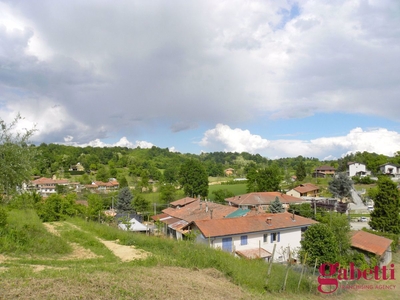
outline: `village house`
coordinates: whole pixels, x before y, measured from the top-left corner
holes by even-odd
[[[234,254],[241,257],[252,258],[261,258],[266,260],[270,260],[275,246],[275,254],[273,260],[278,262],[287,260],[289,251],[294,255],[301,246],[300,242],[305,231],[310,225],[318,223],[314,220],[284,212],[286,213],[268,214],[264,214],[234,218],[213,219],[203,220],[197,220],[190,224],[194,232],[198,232],[195,242],[206,244],[213,248],[220,249]]]
[[[55,179],[42,177],[37,179],[36,179],[29,182],[29,183],[26,187],[26,189],[31,191],[35,191],[39,194],[44,197],[48,197],[49,195],[57,193],[57,185],[69,187],[68,188],[69,190],[73,190],[77,191],[80,187],[80,183],[72,183],[68,181],[70,180],[64,179]]]
[[[238,196],[236,196],[225,199],[228,205],[244,209],[248,209],[255,208],[264,211],[268,210],[269,205],[274,201],[277,196],[279,200],[283,205],[286,211],[291,204],[300,204],[304,202],[301,198],[292,196],[278,192],[254,192],[252,193],[245,194]]]
[[[107,182],[97,181],[93,181],[92,184],[86,185],[85,186],[86,189],[93,193],[109,193],[107,192],[118,190],[119,186],[119,184],[117,180],[113,178],[112,178]]]
[[[393,177],[400,177],[400,166],[394,164],[388,163],[381,165],[379,167],[380,172],[383,174]]]
[[[319,187],[313,184],[309,183],[304,183],[286,192],[286,194],[295,197],[318,197],[319,191]]]
[[[225,169],[224,172],[225,176],[232,176],[233,175],[235,170],[232,168],[227,168],[229,169]]]
[[[336,170],[334,167],[330,166],[322,165],[324,166],[322,166],[315,168],[315,169],[312,176],[316,178],[318,177],[323,178],[327,177],[328,176],[332,176],[335,174]]]
[[[360,230],[353,233],[351,240],[351,246],[357,250],[364,254],[368,261],[371,254],[378,257],[379,261],[379,267],[385,266],[389,264],[392,260],[392,256],[391,245],[393,241],[390,239],[383,237],[364,231]]]
[[[368,170],[367,169],[365,164],[353,162],[349,162],[348,165],[348,169],[347,174],[349,177],[358,176],[362,177],[366,176],[371,175],[371,172]]]

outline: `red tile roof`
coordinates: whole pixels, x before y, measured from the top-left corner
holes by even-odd
[[[184,206],[193,202],[199,199],[188,197],[183,198],[172,202],[169,204],[174,207],[180,206]]]
[[[286,213],[268,214],[236,218],[217,219],[209,220],[199,220],[194,222],[205,238],[212,237],[223,236],[266,231],[295,227],[302,227],[318,223],[314,220],[295,215],[294,220],[292,219],[293,215],[285,212]],[[267,219],[271,217],[271,223],[267,225]]]
[[[223,205],[207,201],[197,200],[193,202],[180,208],[173,208],[171,207],[163,210],[162,212],[176,218],[184,220],[190,222],[197,220],[211,219],[211,212],[212,214],[212,219],[218,219],[223,218],[227,215],[238,209],[231,206]]]
[[[294,190],[302,194],[305,193],[313,191],[319,190],[319,187],[314,185],[310,183],[304,183],[294,188]]]
[[[367,232],[361,230],[354,233],[351,238],[351,243],[352,247],[367,251],[376,254],[380,256],[384,254],[389,247],[393,241],[390,239],[383,237]]]
[[[250,193],[225,199],[226,202],[229,202],[237,206],[242,205],[250,205],[255,206],[264,205],[268,205],[275,200],[276,197],[278,197],[281,203],[301,203],[305,201],[303,199],[278,192],[256,192],[254,193]]]
[[[41,178],[31,181],[31,184],[37,185],[50,184],[68,184],[69,182],[68,180],[64,179],[60,179],[56,180],[49,178],[41,177]]]

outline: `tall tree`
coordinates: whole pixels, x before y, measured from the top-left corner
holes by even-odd
[[[282,203],[280,202],[279,197],[275,197],[274,201],[269,205],[269,212],[274,213],[280,213],[285,211],[285,210]]]
[[[335,236],[337,242],[338,252],[341,257],[345,257],[349,250],[351,245],[350,236],[350,225],[347,216],[342,214],[338,214],[331,211],[330,213],[317,220],[327,225],[332,231]]]
[[[167,183],[162,185],[161,186],[159,190],[160,194],[159,195],[160,201],[163,203],[169,203],[175,200],[176,188],[173,184]]]
[[[369,223],[372,229],[383,232],[389,232],[393,233],[398,234],[400,233],[400,219],[399,215],[400,211],[400,198],[399,191],[397,188],[397,184],[392,181],[389,177],[383,176],[378,179],[377,185],[377,191],[374,198],[374,209],[371,213],[371,219]]]
[[[125,188],[120,189],[119,193],[117,197],[117,201],[116,206],[117,210],[122,211],[132,211],[133,209],[132,204],[133,196],[129,188],[127,187],[123,187]]]
[[[109,172],[105,166],[101,165],[98,169],[97,173],[96,174],[96,180],[104,182],[108,182],[110,177],[110,176]]]
[[[301,247],[300,254],[303,259],[307,252],[307,263],[313,266],[317,258],[318,260],[318,265],[325,263],[334,263],[337,261],[338,251],[337,242],[334,234],[327,224],[318,223],[311,226],[306,230],[304,234],[304,238],[301,242]]]
[[[303,161],[300,161],[297,166],[296,171],[296,176],[299,181],[303,181],[306,177],[307,176],[306,167]]]
[[[31,174],[32,176],[35,161],[39,158],[34,159],[37,153],[35,146],[29,146],[29,141],[36,129],[25,130],[21,132],[16,132],[17,126],[22,117],[18,114],[16,118],[9,124],[0,118],[0,192],[5,194],[6,196],[11,194],[17,190],[17,188],[21,187],[23,183],[29,181]]]
[[[341,199],[351,196],[351,191],[353,183],[351,179],[344,173],[340,173],[332,179],[329,183],[328,190],[332,193],[334,197],[337,197]]]
[[[206,170],[199,160],[194,159],[190,159],[183,163],[180,169],[179,178],[180,183],[183,188],[185,194],[192,197],[196,196],[207,197],[208,193],[208,176]]]

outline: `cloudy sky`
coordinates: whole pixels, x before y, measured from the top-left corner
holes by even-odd
[[[185,153],[231,151],[257,153],[269,158],[304,156],[321,158],[337,158],[354,151],[368,151],[392,156],[400,147],[400,0],[376,0],[223,1],[215,0],[188,1],[34,0],[0,1],[0,118],[8,122],[19,112],[25,119],[19,125],[28,129],[36,125],[37,131],[32,140],[36,143],[63,143],[73,145],[148,147],[155,146]]]

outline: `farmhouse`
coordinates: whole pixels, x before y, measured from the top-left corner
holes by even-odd
[[[71,183],[66,179],[55,179],[42,177],[35,180],[31,181],[30,181],[26,188],[28,190],[34,190],[38,192],[41,196],[46,197],[52,194],[54,194],[58,191],[56,189],[58,185],[65,186],[72,190],[78,190],[80,185],[79,183]]]
[[[115,179],[111,179],[107,182],[97,181],[93,181],[92,184],[88,185],[85,185],[85,188],[94,193],[107,193],[111,191],[118,190],[119,186],[119,184],[117,180]]]
[[[379,167],[381,173],[389,176],[396,177],[400,177],[400,166],[394,164],[388,163],[387,163],[380,166]]]
[[[324,166],[322,166],[315,168],[315,170],[313,174],[313,177],[323,177],[323,178],[328,176],[332,176],[334,175],[336,170],[334,167],[330,166],[322,165]]]
[[[317,223],[317,221],[288,213],[278,213],[276,214],[264,214],[235,218],[199,220],[193,222],[190,225],[194,231],[199,233],[196,239],[197,242],[207,244],[211,247],[223,250],[234,254],[238,256],[249,258],[261,258],[266,260],[270,260],[275,246],[274,261],[285,261],[288,257],[288,251],[299,250],[303,232],[311,225]]]

